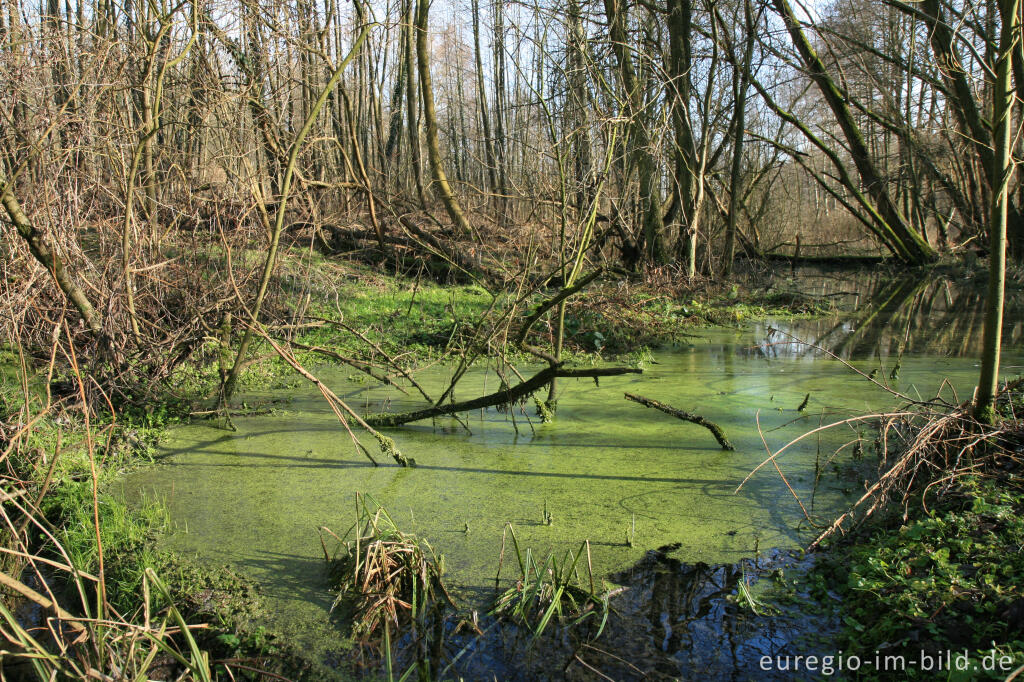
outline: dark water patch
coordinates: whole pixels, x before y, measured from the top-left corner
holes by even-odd
[[[800,582],[813,565],[813,559],[777,549],[757,557],[730,564],[685,563],[673,557],[674,545],[651,551],[633,568],[616,576],[617,581],[629,586],[619,607],[626,623],[609,631],[606,647],[617,653],[643,647],[643,656],[638,656],[655,675],[693,679],[733,680],[740,679],[793,679],[792,673],[771,672],[762,665],[764,657],[818,654],[838,625],[833,614],[818,607],[810,608],[808,594]]]
[[[811,603],[803,578],[813,565],[813,559],[777,549],[733,564],[684,563],[673,557],[680,545],[669,545],[648,552],[634,566],[611,577],[620,587],[612,599],[609,617],[603,628],[594,619],[574,628],[554,628],[539,640],[531,641],[529,632],[503,622],[484,620],[482,636],[461,636],[453,632],[445,646],[450,657],[458,657],[445,671],[467,679],[541,680],[641,680],[695,679],[721,680],[813,679],[812,673],[777,669],[776,661],[795,656],[828,656],[829,643],[839,626],[834,612]],[[767,656],[773,664],[763,665]]]

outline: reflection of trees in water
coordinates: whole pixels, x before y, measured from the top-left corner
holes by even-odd
[[[682,563],[670,555],[681,547],[673,543],[648,552],[632,567],[610,577],[622,587],[613,598],[606,623],[593,617],[565,631],[552,624],[538,640],[532,640],[532,632],[510,625],[486,627],[482,638],[452,634],[448,640],[449,653],[462,655],[464,646],[473,649],[454,666],[460,676],[470,679],[490,679],[495,676],[510,680],[561,679],[592,679],[595,670],[602,679],[627,680],[677,679],[694,680],[774,680],[817,679],[810,675],[796,675],[791,671],[765,671],[761,666],[762,656],[823,655],[836,631],[839,619],[827,609],[805,609],[788,585],[782,591],[788,598],[778,600],[772,587],[762,592],[765,601],[754,611],[738,597],[740,582],[750,585],[770,579],[777,569],[793,570],[792,576],[810,570],[812,558],[797,559],[794,554],[774,549],[735,564]]]
[[[946,277],[930,278],[910,276],[897,279],[876,276],[844,280],[847,290],[856,289],[853,312],[822,320],[777,322],[773,325],[784,334],[765,328],[765,342],[756,348],[746,350],[748,354],[770,357],[788,357],[814,354],[814,350],[790,337],[827,349],[844,359],[872,357],[897,357],[904,353],[936,353],[958,357],[976,355],[980,344],[983,325],[982,306],[985,291],[973,282],[962,284]],[[1021,301],[1008,298],[1003,344],[1010,347],[1021,345],[1024,334]]]
[[[735,667],[737,656],[735,639],[733,635],[735,607],[724,598],[734,593],[740,576],[740,568],[736,565],[710,566],[703,563],[685,565],[672,562],[671,568],[654,571],[650,603],[647,610],[647,617],[652,626],[661,627],[665,633],[660,648],[666,652],[687,651],[699,659],[691,663],[700,663],[701,652],[716,652],[723,659],[727,649],[729,662]]]
[[[758,563],[748,559],[736,564],[683,564],[669,555],[678,545],[670,545],[647,553],[633,568],[614,577],[615,581],[628,587],[617,603],[605,635],[595,643],[599,649],[614,651],[640,668],[626,669],[610,656],[589,655],[590,662],[614,679],[792,679],[792,674],[780,675],[764,671],[760,666],[761,656],[785,653],[815,653],[807,635],[827,636],[835,630],[833,618],[821,612],[805,613],[796,603],[772,612],[757,614],[737,602],[740,581],[763,579],[775,568],[793,564],[785,553],[772,551]]]

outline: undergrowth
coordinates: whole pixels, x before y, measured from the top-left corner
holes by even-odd
[[[1004,417],[1000,426],[985,429],[960,412],[924,420],[908,437],[909,447],[891,464],[901,485],[874,493],[888,502],[878,507],[873,517],[845,538],[831,538],[829,550],[820,558],[815,578],[820,598],[829,602],[828,589],[838,592],[843,626],[837,648],[871,658],[876,651],[916,662],[899,671],[861,671],[860,678],[931,679],[935,671],[922,670],[919,661],[948,652],[960,656],[965,670],[953,670],[950,679],[1004,679],[1024,671],[1024,482],[1021,453],[1024,449],[1024,433],[1014,409],[1022,397],[1018,383],[999,397]],[[917,479],[904,477],[903,470],[919,472]]]
[[[920,661],[922,654],[933,656],[949,651],[959,654],[966,652],[972,669],[959,679],[1004,679],[1024,663],[1024,506],[1024,487],[1018,475],[997,480],[970,477],[962,481],[957,491],[927,513],[921,512],[894,528],[881,523],[851,545],[837,547],[819,563],[818,576],[820,588],[830,584],[840,594],[843,628],[836,648],[872,657],[874,651],[903,656],[909,661]],[[985,670],[981,660],[995,651],[1004,664],[997,670]],[[930,674],[909,667],[898,675],[930,680]],[[877,671],[865,677],[886,677]]]

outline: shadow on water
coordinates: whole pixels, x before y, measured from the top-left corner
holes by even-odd
[[[810,679],[814,676],[794,669],[785,657],[828,655],[827,645],[838,626],[835,614],[821,608],[807,608],[807,595],[793,577],[806,575],[814,560],[778,550],[733,564],[682,563],[671,555],[678,546],[671,545],[650,551],[632,567],[611,577],[625,588],[613,598],[609,618],[598,638],[596,621],[570,630],[552,628],[536,641],[512,625],[490,621],[484,624],[484,636],[472,639],[453,634],[447,643],[450,655],[459,657],[450,669],[463,678],[521,680],[562,679],[668,680],[673,679],[729,680]],[[790,583],[781,583],[783,574]]]

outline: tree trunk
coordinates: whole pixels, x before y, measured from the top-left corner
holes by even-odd
[[[421,94],[423,99],[423,117],[427,141],[428,157],[436,190],[448,214],[461,236],[472,235],[472,229],[461,206],[453,193],[443,166],[439,147],[438,132],[430,72],[428,42],[428,28],[429,0],[418,0],[416,46]]]
[[[1010,81],[1011,59],[1017,31],[1020,0],[1000,0],[999,4],[1002,17],[999,57],[996,68],[996,79],[992,89],[994,121],[994,150],[991,174],[992,184],[992,200],[990,218],[989,280],[986,300],[980,376],[974,413],[979,422],[992,423],[995,419],[994,401],[998,383],[1005,281],[1008,193],[1008,184],[1014,169],[1010,155],[1012,141],[1014,93]]]
[[[477,107],[480,114],[483,137],[486,169],[489,184],[484,187],[494,192],[498,187],[495,155],[488,110],[488,104],[484,81],[480,38],[479,15],[479,0],[472,0],[471,5],[476,73],[477,99]]]
[[[604,0],[613,51],[616,55],[628,110],[630,137],[629,142],[631,153],[638,172],[644,255],[647,261],[653,264],[663,264],[668,260],[664,242],[664,229],[660,182],[660,176],[649,133],[642,85],[637,77],[627,38],[628,12],[623,0]]]
[[[694,176],[696,167],[694,137],[688,109],[692,87],[692,46],[691,42],[692,14],[691,0],[681,0],[671,5],[667,24],[669,36],[669,73],[671,77],[665,96],[671,103],[671,116],[675,143],[673,151],[674,163],[674,185],[673,200],[665,216],[665,221],[674,221],[677,215],[681,215],[679,241],[687,240],[693,209],[693,193],[696,182]]]
[[[749,87],[749,77],[755,40],[753,12],[750,0],[744,0],[745,50],[741,62],[735,68],[734,82],[736,86],[734,93],[734,144],[730,175],[730,196],[725,237],[723,274],[727,277],[731,275],[735,252],[735,239],[738,214],[741,202],[742,182],[742,166],[745,129],[746,100]]]
[[[404,56],[408,77],[406,81],[407,125],[411,164],[416,191],[420,206],[423,210],[427,209],[426,197],[424,188],[420,142],[419,103],[418,86],[419,78],[412,75],[417,72],[415,65],[415,33],[413,0],[403,0],[404,6],[404,19],[402,24],[405,31],[404,42]]]
[[[441,404],[419,410],[404,413],[368,415],[363,419],[370,427],[393,427],[416,421],[494,406],[511,404],[539,390],[557,377],[574,378],[594,378],[642,373],[642,369],[620,367],[573,369],[563,369],[556,364],[543,369],[530,378],[514,386],[477,398],[462,402]]]
[[[31,223],[13,192],[12,183],[8,181],[2,166],[0,164],[0,200],[8,216],[19,234],[26,242],[33,256],[53,277],[61,291],[72,303],[79,312],[87,327],[98,336],[101,332],[102,320],[100,315],[94,308],[85,294],[71,278],[65,269],[62,260],[41,232]]]

